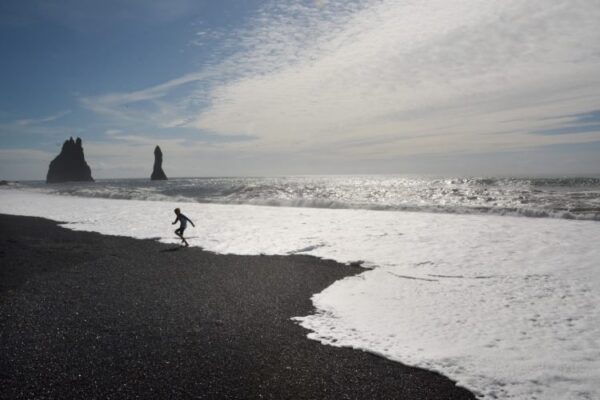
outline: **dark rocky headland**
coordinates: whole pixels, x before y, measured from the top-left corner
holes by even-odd
[[[75,142],[72,137],[65,141],[62,147],[60,154],[50,163],[46,181],[48,183],[54,183],[74,181],[94,181],[91,174],[91,170],[85,159],[82,144],[82,140],[78,137]]]
[[[155,160],[154,162],[153,171],[151,175],[151,180],[167,180],[167,177],[165,173],[162,168],[163,155],[161,150],[159,146],[157,145],[154,151]]]

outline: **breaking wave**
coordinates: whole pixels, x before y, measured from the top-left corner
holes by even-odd
[[[94,183],[75,183],[47,185],[42,182],[28,182],[10,186],[6,189],[24,188],[54,194],[75,196],[160,201],[171,201],[292,207],[409,211],[466,214],[489,214],[544,218],[556,218],[590,220],[600,220],[600,177],[512,178],[437,178],[394,176],[312,176],[305,177],[249,178],[182,178],[159,182],[140,179],[101,180]]]

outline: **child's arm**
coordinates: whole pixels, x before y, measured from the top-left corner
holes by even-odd
[[[195,227],[194,223],[188,218],[187,219],[191,224],[194,228]]]
[[[173,224],[172,225],[177,223],[177,222],[179,219],[179,217],[177,216],[175,221],[171,223]]]

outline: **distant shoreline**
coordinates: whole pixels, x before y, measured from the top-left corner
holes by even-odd
[[[128,398],[139,396],[145,398],[347,398],[474,399],[473,395],[439,374],[402,365],[365,352],[327,346],[306,338],[307,331],[289,319],[314,312],[310,297],[344,276],[360,273],[363,269],[305,256],[248,256],[218,255],[195,248],[181,249],[177,246],[157,242],[68,230],[47,219],[0,215],[1,264],[0,307],[3,334],[0,338],[0,398],[28,398],[45,396],[59,398],[105,397]]]

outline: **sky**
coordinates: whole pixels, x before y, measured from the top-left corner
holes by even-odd
[[[3,0],[0,9],[0,180],[45,179],[49,163],[69,136],[81,137],[93,178],[150,177],[155,145],[162,146],[165,169],[167,176],[260,176],[296,174],[424,174],[481,176],[498,175],[600,175],[600,0],[216,0],[29,0]]]

